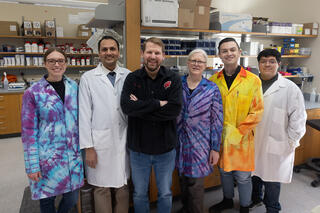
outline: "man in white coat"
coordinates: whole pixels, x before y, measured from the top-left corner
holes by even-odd
[[[271,49],[266,49],[259,53],[258,58],[259,67],[264,99],[264,112],[263,119],[256,128],[255,143],[255,170],[253,173],[252,182],[253,186],[252,203],[250,207],[254,207],[263,203],[265,204],[267,213],[276,213],[281,210],[281,206],[279,202],[280,192],[280,187],[281,183],[290,183],[293,171],[295,149],[299,146],[299,141],[305,133],[306,115],[304,100],[301,90],[291,81],[283,77],[277,73],[281,60],[281,55],[277,50]],[[264,196],[261,190],[264,185]]]
[[[81,149],[85,149],[86,169],[86,175],[88,183],[95,186],[94,193],[95,213],[127,213],[129,206],[129,194],[127,184],[130,175],[128,157],[126,149],[127,119],[126,115],[122,111],[120,105],[120,98],[123,84],[130,71],[117,65],[120,54],[118,41],[114,38],[110,36],[105,36],[98,42],[99,56],[101,63],[94,69],[83,74],[80,81],[79,92],[79,125],[80,145]]]

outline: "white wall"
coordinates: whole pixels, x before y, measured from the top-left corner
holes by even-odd
[[[320,23],[320,1],[318,0],[250,0],[212,0],[212,7],[218,8],[218,10],[228,12],[250,13],[251,15],[261,17],[267,17],[271,20],[278,21],[284,21],[298,23],[316,22]],[[308,67],[310,71],[315,77],[312,83],[312,85],[304,89],[310,93],[312,87],[317,88],[317,92],[320,93],[320,38],[316,38],[306,42],[303,44],[310,46],[312,49],[312,55],[310,59],[305,59],[297,61],[303,63]]]

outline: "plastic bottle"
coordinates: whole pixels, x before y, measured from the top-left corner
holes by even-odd
[[[8,81],[6,72],[3,73],[4,77],[3,84],[3,88],[6,90],[8,90],[8,86],[9,82]]]
[[[315,89],[314,87],[310,95],[310,102],[313,102],[314,103],[316,98],[316,94]]]
[[[27,43],[26,41],[24,46],[25,48],[25,52],[31,52],[31,44],[28,40]]]
[[[33,53],[38,53],[39,52],[38,48],[38,44],[36,42],[32,42],[31,48]]]

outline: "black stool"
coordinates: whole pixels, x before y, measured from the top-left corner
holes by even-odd
[[[311,182],[311,186],[316,187],[320,185],[320,158],[311,158],[305,163],[294,167],[293,171],[297,173],[299,173],[301,169],[305,169],[315,171],[317,176],[317,178]],[[307,120],[307,125],[319,131],[320,131],[320,119],[317,119],[313,120]]]

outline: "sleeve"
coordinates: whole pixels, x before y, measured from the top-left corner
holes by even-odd
[[[92,112],[92,100],[90,88],[84,74],[80,80],[79,91],[79,135],[80,149],[90,148],[94,146],[93,141],[91,136],[91,132],[92,126],[91,128]]]
[[[211,123],[210,127],[211,127],[210,141],[211,139],[211,150],[214,150],[218,152],[220,151],[221,139],[223,127],[223,107],[221,94],[217,86],[213,95],[213,103],[211,109],[211,113],[212,118],[210,119],[212,123]]]
[[[164,121],[176,119],[176,118],[180,113],[182,105],[182,85],[180,76],[174,75],[173,80],[172,86],[170,88],[168,95],[168,103],[162,107],[155,111],[142,117],[141,118],[141,119],[158,121]]]
[[[40,171],[39,156],[38,139],[39,127],[39,114],[37,110],[36,102],[34,96],[31,91],[27,90],[23,96],[21,116],[21,134],[23,146],[26,174],[38,172]]]
[[[122,108],[123,112],[129,116],[136,117],[142,117],[142,118],[147,114],[159,109],[160,108],[160,104],[159,100],[153,99],[146,100],[142,100],[134,101],[130,100],[130,96],[131,94],[135,94],[134,89],[134,84],[136,83],[132,72],[127,77],[124,83],[121,95],[120,103]]]
[[[288,92],[293,91],[293,94],[289,94],[287,97],[288,97],[288,106],[287,104],[288,110],[288,125],[287,132],[288,130],[289,143],[292,149],[294,149],[300,145],[299,142],[301,138],[302,138],[306,131],[306,122],[307,116],[304,103],[304,98],[299,88],[294,85],[293,84],[294,87]]]
[[[248,115],[245,120],[241,122],[237,129],[238,129],[239,132],[242,139],[243,134],[244,135],[245,135],[254,130],[254,129],[262,119],[264,109],[263,100],[263,96],[261,82],[258,78],[254,88],[253,97],[250,107]]]

